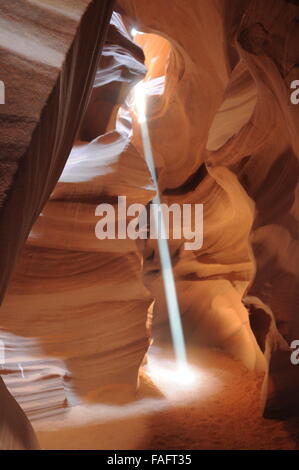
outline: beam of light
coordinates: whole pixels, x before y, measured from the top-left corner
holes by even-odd
[[[144,85],[141,81],[135,88],[135,104],[140,125],[145,158],[149,168],[156,190],[156,195],[153,200],[153,209],[155,228],[158,235],[157,237],[165,295],[168,312],[170,327],[177,366],[176,375],[183,383],[188,384],[192,381],[192,373],[187,363],[186,348],[178,301],[171,259],[162,210],[160,206],[161,203],[158,184],[149,132],[146,117],[146,97]]]
[[[144,86],[143,82],[139,82],[134,88],[134,99],[136,107],[137,113],[138,122],[141,124],[145,124],[146,126],[144,127],[147,127],[146,122],[146,104]],[[151,155],[149,159],[152,164],[152,157]],[[141,131],[144,129],[141,126]],[[147,155],[144,156],[147,157]]]

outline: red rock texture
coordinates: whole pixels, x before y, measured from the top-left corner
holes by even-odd
[[[166,335],[167,313],[156,241],[97,240],[94,232],[96,207],[100,202],[116,205],[118,196],[125,195],[129,202],[148,204],[156,193],[144,158],[140,128],[130,94],[132,87],[145,76],[148,124],[163,203],[204,204],[204,243],[200,250],[184,251],[184,240],[170,240],[170,249],[187,342],[218,348],[239,361],[251,372],[264,374],[261,400],[265,417],[281,418],[298,414],[299,371],[290,361],[289,342],[299,338],[298,303],[298,205],[299,107],[291,103],[291,83],[298,77],[299,49],[298,3],[281,0],[158,0],[121,0],[117,2],[99,65],[97,59],[111,9],[110,2],[74,2],[75,9],[42,5],[47,12],[39,26],[40,5],[28,7],[9,16],[9,7],[0,1],[4,34],[0,33],[0,46],[7,50],[14,20],[22,14],[28,42],[23,45],[23,31],[13,37],[19,51],[12,51],[14,67],[4,60],[5,77],[17,77],[7,92],[12,97],[23,82],[22,100],[15,98],[5,106],[0,133],[2,144],[0,238],[3,255],[0,262],[1,287],[3,295],[21,248],[28,237],[18,261],[1,310],[1,335],[11,346],[4,380],[16,395],[20,371],[26,377],[18,399],[32,418],[47,418],[77,403],[132,399],[137,389],[141,365],[145,362],[153,324],[154,337]],[[133,27],[143,32],[132,41],[128,31]],[[86,102],[94,75],[93,89],[87,107]],[[54,18],[58,25],[57,34],[52,34]],[[29,388],[34,400],[27,402]],[[16,446],[34,445],[17,441]],[[32,73],[36,87],[30,87]],[[261,392],[256,387],[256,400]]]
[[[172,51],[164,55],[165,71],[159,74],[165,76],[165,93],[154,92],[155,83],[148,75],[148,107],[150,132],[159,175],[159,183],[166,202],[173,203],[204,203],[204,246],[198,252],[188,253],[182,249],[182,244],[172,241],[171,246],[181,308],[192,338],[221,347],[243,361],[250,369],[267,370],[263,393],[265,415],[270,417],[291,415],[298,412],[298,370],[290,361],[289,343],[298,337],[297,289],[298,269],[298,212],[297,208],[299,107],[291,103],[291,82],[298,77],[298,6],[284,0],[259,2],[254,0],[244,2],[232,1],[172,2],[172,9],[168,10],[168,2],[121,0],[118,4],[121,12],[141,31],[155,33],[168,39]],[[157,323],[166,315],[155,244],[149,243],[147,249],[149,260],[145,265],[145,283],[158,299],[154,312]],[[149,51],[160,39],[141,35],[136,37]],[[167,11],[166,16],[157,13]]]
[[[89,92],[93,81],[98,58],[111,14],[112,2],[104,1],[75,0],[71,2],[33,1],[20,0],[15,2],[0,1],[1,21],[0,45],[1,51],[1,78],[6,87],[6,103],[1,106],[0,155],[0,201],[1,205],[0,228],[1,257],[0,262],[0,295],[2,299],[18,255],[36,219],[58,180],[70,151],[84,111]],[[29,427],[16,404],[5,415],[4,422],[0,422],[1,446],[4,448],[25,447],[33,446],[34,438],[27,438]],[[5,402],[11,401],[1,384],[1,392],[4,396],[0,406],[5,408]],[[7,422],[7,419],[19,423],[19,428]],[[14,410],[20,418],[14,417]],[[24,430],[24,438],[19,437]],[[0,317],[5,318],[4,310]]]

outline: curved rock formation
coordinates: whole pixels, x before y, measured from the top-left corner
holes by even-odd
[[[119,400],[119,390],[122,389],[122,400],[136,392],[139,369],[149,345],[149,325],[148,318],[153,299],[143,284],[141,276],[142,260],[135,242],[130,240],[100,240],[96,238],[97,206],[104,203],[114,204],[118,222],[117,195],[126,196],[128,205],[134,203],[147,204],[154,194],[148,170],[144,161],[130,141],[130,134],[114,130],[92,140],[77,140],[55,189],[32,229],[15,271],[2,307],[1,331],[10,337],[11,353],[7,355],[6,382],[15,395],[20,387],[17,377],[20,373],[18,362],[18,344],[23,343],[21,364],[22,372],[31,388],[31,401],[27,401],[26,392],[17,396],[30,417],[35,419],[54,414],[83,398],[90,400]],[[93,114],[99,115],[104,106],[104,115],[115,114],[120,103],[119,94],[127,94],[129,90],[145,73],[143,51],[131,41],[119,16],[114,14],[103,52],[104,61],[99,64],[92,94],[79,135],[90,137],[101,130],[94,126]],[[47,384],[47,397],[43,397],[40,382],[36,376],[36,368],[45,370],[39,378]],[[109,128],[108,122],[103,119],[99,125]],[[117,42],[111,45],[111,38]],[[106,100],[103,104],[102,95]]]
[[[19,450],[17,449],[31,450],[38,449],[39,446],[36,438],[35,438],[33,430],[29,421],[20,407],[7,390],[1,378],[0,379],[0,394],[1,398],[0,421],[1,424],[0,429],[0,450]]]
[[[261,348],[269,365],[269,381],[265,380],[263,401],[266,416],[283,416],[297,412],[298,373],[295,366],[291,364],[288,343],[298,336],[297,289],[298,270],[296,260],[298,218],[296,214],[298,174],[298,108],[290,102],[290,84],[298,75],[298,7],[282,0],[276,1],[221,2],[215,1],[191,2],[172,2],[171,11],[166,0],[159,3],[129,0],[118,1],[121,13],[142,31],[158,33],[171,41],[171,52],[164,59],[166,79],[164,95],[148,96],[149,127],[164,201],[180,203],[204,203],[204,246],[199,252],[187,253],[182,248],[182,244],[172,241],[173,260],[182,311],[201,339],[211,344],[221,346],[243,361],[248,367],[263,370],[266,364]],[[149,243],[145,282],[159,300],[153,315],[158,320],[165,310],[156,248]],[[150,35],[141,36],[143,45],[152,41]],[[155,87],[148,76],[147,89]],[[178,17],[183,19],[177,28]],[[260,300],[251,300],[252,295]]]
[[[108,0],[94,1],[88,0],[69,2],[19,0],[15,2],[0,1],[1,21],[0,43],[1,53],[1,80],[5,83],[6,101],[1,107],[0,152],[1,189],[0,196],[1,211],[0,218],[0,242],[1,246],[0,269],[0,295],[2,299],[17,258],[34,222],[48,198],[59,177],[72,146],[86,103],[93,80],[96,66],[112,9],[112,2]],[[35,445],[35,438],[29,435],[31,431],[27,421],[1,383],[1,409],[8,404],[12,407],[1,415],[0,429],[1,447],[8,448],[29,448]],[[1,323],[6,313],[1,310]]]

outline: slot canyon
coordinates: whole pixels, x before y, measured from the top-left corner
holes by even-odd
[[[5,98],[0,108],[0,450],[106,449],[174,449],[299,450],[299,0],[4,0],[0,0],[0,80],[5,86]],[[199,235],[193,220],[177,221],[174,216],[167,243],[173,269],[163,269],[163,254],[157,239],[149,237],[148,223],[140,237],[97,236],[96,227],[100,220],[99,206],[114,209],[116,228],[132,223],[134,213],[120,209],[120,197],[125,197],[127,207],[144,207],[148,214],[158,194],[163,204],[180,208],[202,204],[202,246],[186,250],[186,231]],[[171,308],[177,297],[191,379],[178,369]],[[145,123],[140,119],[137,90],[141,85],[145,106]],[[169,270],[174,277],[176,295],[167,296]],[[154,158],[153,169],[146,158],[146,149]]]

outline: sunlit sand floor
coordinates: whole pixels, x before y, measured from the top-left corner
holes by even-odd
[[[61,419],[40,421],[33,423],[42,449],[109,449],[113,450],[134,449],[299,449],[299,420],[279,421],[262,419],[260,408],[260,392],[262,377],[249,372],[241,364],[217,350],[198,349],[189,354],[194,376],[193,381],[186,383],[174,373],[174,366],[166,352],[158,349],[152,349],[147,374],[142,376],[140,388],[135,401],[119,405],[95,404],[82,404],[72,407]]]

